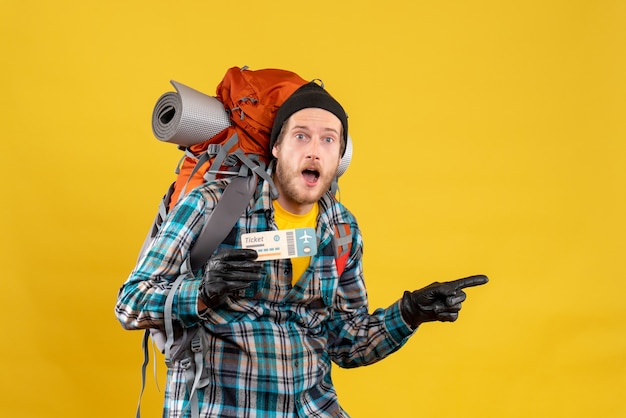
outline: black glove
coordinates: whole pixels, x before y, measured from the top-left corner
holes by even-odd
[[[468,287],[482,285],[488,282],[488,278],[483,275],[476,275],[449,282],[440,283],[436,282],[429,285],[422,289],[411,292],[407,291],[404,294],[401,301],[401,313],[405,321],[412,326],[416,327],[422,323],[433,321],[441,321],[454,322],[458,317],[458,313],[461,308],[461,303],[466,299],[466,295],[462,289]]]
[[[199,297],[206,306],[210,308],[214,308],[224,303],[227,296],[239,290],[244,289],[251,285],[254,281],[259,280],[262,276],[263,263],[252,261],[257,258],[257,251],[250,249],[233,249],[223,251],[215,255],[208,261],[203,279],[199,291]]]

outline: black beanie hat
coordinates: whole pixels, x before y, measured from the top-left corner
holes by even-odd
[[[343,138],[344,154],[347,143],[348,128],[347,115],[342,106],[321,86],[314,82],[310,82],[297,89],[281,106],[277,112],[273,125],[270,138],[270,151],[272,150],[284,123],[291,115],[303,109],[310,108],[318,108],[323,109],[332,113],[341,121]]]

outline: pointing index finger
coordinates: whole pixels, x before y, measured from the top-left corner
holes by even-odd
[[[487,276],[483,275],[475,275],[449,282],[458,289],[462,289],[464,288],[477,286],[487,284],[488,280]]]

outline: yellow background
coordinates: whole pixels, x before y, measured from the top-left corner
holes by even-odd
[[[2,288],[0,415],[8,417],[133,417],[139,386],[141,333],[123,331],[112,313],[118,288],[127,277],[180,154],[174,146],[156,141],[149,126],[153,105],[174,79],[212,95],[227,67],[247,65],[254,69],[273,67],[291,69],[307,79],[320,78],[348,110],[355,149],[354,161],[342,181],[342,200],[357,215],[365,237],[365,270],[372,308],[388,306],[407,289],[477,273],[489,274],[490,284],[470,290],[458,323],[425,325],[402,350],[375,366],[334,372],[342,405],[355,417],[626,417],[626,348],[625,194],[626,2],[616,0],[434,1],[411,0],[298,2],[294,1],[62,1],[2,0],[0,12],[1,59],[0,76],[2,203],[0,211]],[[143,404],[144,417],[160,416],[161,396],[150,376]],[[164,366],[159,357],[157,374],[163,389]]]

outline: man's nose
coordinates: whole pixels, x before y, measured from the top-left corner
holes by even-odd
[[[308,146],[307,153],[307,157],[316,159],[319,158],[320,139],[316,137],[313,137],[309,143]]]

